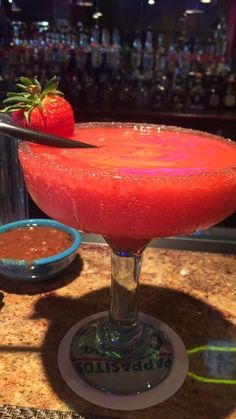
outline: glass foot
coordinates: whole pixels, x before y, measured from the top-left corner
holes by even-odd
[[[148,324],[140,322],[140,337],[134,343],[129,346],[111,342],[107,328],[107,317],[98,318],[93,320],[78,330],[71,342],[70,355],[72,364],[78,374],[85,382],[101,391],[123,395],[137,394],[158,385],[170,372],[173,364],[174,352],[172,344],[166,335],[160,330]]]
[[[69,330],[61,343],[59,351],[59,367],[63,377],[68,384],[76,393],[95,404],[114,409],[128,410],[145,408],[157,404],[173,395],[182,384],[186,376],[188,368],[188,360],[185,347],[177,334],[165,324],[154,318],[143,314],[140,315],[140,322],[142,326],[140,337],[136,344],[130,348],[120,346],[119,348],[112,345],[106,337],[106,326],[107,312],[102,312],[84,319]],[[131,404],[125,406],[121,404],[127,401]]]

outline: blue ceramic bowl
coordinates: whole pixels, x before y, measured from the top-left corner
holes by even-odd
[[[37,259],[33,260],[30,264],[24,260],[6,259],[0,259],[0,275],[17,280],[22,280],[33,281],[44,280],[55,276],[65,269],[75,258],[77,254],[77,249],[79,248],[81,241],[81,234],[76,230],[54,220],[48,219],[30,219],[28,220],[21,220],[0,226],[0,234],[13,229],[34,225],[35,226],[45,226],[55,228],[71,235],[73,241],[72,245],[65,250],[50,257]]]

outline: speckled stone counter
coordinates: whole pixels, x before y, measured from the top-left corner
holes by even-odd
[[[108,308],[110,279],[110,259],[108,246],[83,244],[79,251],[79,255],[67,271],[49,282],[35,284],[27,283],[21,284],[0,277],[0,288],[4,294],[4,302],[0,308],[0,404],[7,404],[92,414],[131,419],[135,418],[140,419],[211,419],[236,418],[235,402],[236,398],[236,386],[228,384],[201,382],[189,376],[181,388],[173,397],[157,406],[140,411],[114,411],[94,406],[73,393],[63,380],[57,367],[57,355],[59,343],[69,328],[83,317]],[[148,314],[163,320],[180,335],[188,349],[206,345],[236,346],[235,318],[236,310],[235,290],[236,268],[236,255],[232,255],[148,248],[145,252],[141,277],[140,298],[140,309]],[[235,379],[235,354],[208,352],[190,355],[190,371],[207,378],[228,379]]]

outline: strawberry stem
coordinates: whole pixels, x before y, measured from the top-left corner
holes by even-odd
[[[51,94],[63,96],[62,92],[58,90],[58,82],[55,75],[51,80],[49,80],[46,84],[43,90],[36,76],[32,80],[27,77],[21,76],[19,79],[21,83],[17,83],[16,85],[21,92],[7,92],[7,98],[2,102],[7,105],[4,109],[0,110],[0,112],[13,112],[21,110],[25,110],[24,114],[27,121],[29,120],[30,113],[35,106],[39,106],[45,113],[45,110],[42,103],[42,99]]]

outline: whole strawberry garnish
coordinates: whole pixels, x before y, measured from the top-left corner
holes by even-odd
[[[16,84],[20,91],[21,92],[9,92],[3,103],[8,105],[0,112],[8,112],[12,113],[12,122],[17,125],[22,127],[29,128],[39,131],[60,136],[69,136],[73,134],[74,126],[75,123],[73,111],[71,105],[62,97],[63,93],[58,90],[58,82],[55,76],[51,80],[50,79],[43,90],[42,89],[40,84],[36,77],[32,80],[26,77],[20,77],[20,83]]]

